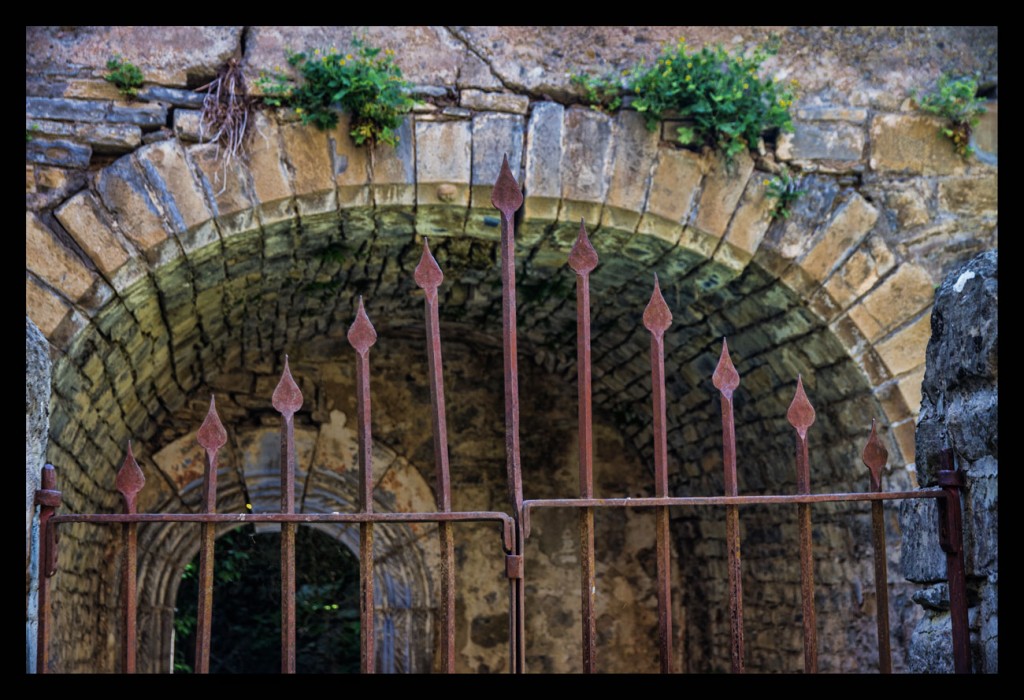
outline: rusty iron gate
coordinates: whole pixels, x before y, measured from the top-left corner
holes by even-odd
[[[805,673],[818,671],[810,505],[823,502],[870,501],[876,598],[879,672],[891,673],[883,500],[937,499],[939,543],[946,554],[955,672],[970,672],[960,490],[963,482],[948,450],[938,476],[939,488],[883,493],[880,474],[889,456],[877,436],[874,421],[862,456],[870,478],[869,492],[811,494],[807,434],[816,417],[800,379],[786,417],[796,431],[796,495],[739,495],[732,396],[740,381],[724,340],[720,360],[711,380],[721,395],[724,480],[724,496],[675,498],[668,493],[664,336],[673,319],[655,277],[653,295],[643,314],[643,324],[650,333],[654,424],[655,498],[594,498],[592,475],[592,432],[589,276],[599,262],[583,224],[567,261],[577,276],[577,346],[580,498],[524,500],[520,465],[514,237],[514,216],[524,197],[505,159],[491,199],[500,212],[506,461],[511,514],[493,511],[452,511],[437,294],[444,277],[426,242],[414,278],[425,294],[425,316],[435,456],[437,512],[375,513],[372,505],[369,352],[377,337],[360,297],[356,317],[347,334],[356,355],[360,511],[353,513],[295,513],[294,495],[296,461],[293,417],[304,401],[286,361],[271,403],[281,415],[281,505],[279,513],[231,514],[216,512],[217,455],[228,439],[211,397],[209,412],[196,437],[206,453],[202,513],[137,513],[136,497],[146,481],[129,447],[115,484],[126,505],[124,514],[55,514],[61,500],[53,466],[45,465],[35,503],[40,505],[40,573],[38,603],[37,671],[49,672],[49,579],[57,571],[57,525],[75,522],[120,525],[123,556],[121,579],[121,671],[135,672],[137,529],[141,522],[193,522],[201,524],[196,654],[196,673],[209,672],[215,528],[217,523],[279,523],[281,527],[281,671],[290,674],[296,670],[295,533],[299,523],[359,523],[361,672],[374,673],[373,540],[375,523],[437,522],[440,548],[440,670],[455,672],[455,579],[452,523],[463,521],[498,523],[509,585],[509,668],[512,673],[525,672],[525,622],[524,553],[532,511],[541,508],[578,509],[581,571],[582,667],[588,673],[596,671],[594,510],[598,508],[654,508],[656,512],[656,571],[661,672],[672,672],[669,508],[721,505],[725,510],[728,567],[732,672],[744,672],[743,617],[739,507],[752,504],[795,504],[798,510],[802,613]]]

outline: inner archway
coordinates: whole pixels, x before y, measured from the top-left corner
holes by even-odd
[[[218,538],[214,570],[213,608],[210,659],[210,673],[277,673],[280,667],[280,528],[261,531],[251,524],[234,529]],[[357,673],[359,669],[359,620],[358,599],[359,569],[357,557],[336,539],[312,527],[299,525],[296,534],[296,607],[297,671],[301,673]],[[190,672],[194,669],[199,556],[186,566],[175,600],[174,672]]]

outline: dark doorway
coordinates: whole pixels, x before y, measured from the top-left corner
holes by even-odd
[[[214,572],[214,598],[210,662],[210,673],[280,673],[280,532],[257,533],[254,525],[248,524],[231,531],[217,539]],[[296,559],[297,671],[301,673],[358,673],[360,660],[358,594],[359,568],[357,557],[339,541],[310,527],[299,526],[296,535]],[[194,667],[199,556],[186,567],[176,599],[174,673],[190,673]]]

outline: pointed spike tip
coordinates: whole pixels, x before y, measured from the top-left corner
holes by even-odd
[[[287,417],[291,416],[301,408],[303,401],[302,393],[291,375],[287,354],[286,354],[282,376],[272,396],[272,405],[278,412]]]
[[[802,384],[802,377],[798,374],[798,382],[796,392],[793,400],[787,412],[787,419],[794,428],[803,433],[815,422],[815,411],[807,397]]]
[[[215,406],[215,397],[211,395],[210,406],[206,417],[197,434],[197,438],[200,445],[205,449],[209,451],[215,451],[220,449],[227,442],[227,433],[220,419]]]
[[[721,392],[730,394],[740,384],[740,377],[732,362],[728,349],[727,342],[723,337],[723,343],[722,350],[718,364],[712,378],[714,386]]]
[[[522,190],[516,181],[508,164],[507,154],[506,154],[491,196],[492,205],[504,213],[510,219],[512,214],[522,206],[523,202]]]
[[[145,484],[145,477],[133,454],[130,441],[129,441],[125,459],[117,475],[115,483],[116,488],[124,497],[129,506],[129,510],[134,510],[135,497]]]
[[[876,422],[872,418],[872,422],[870,435],[862,453],[862,460],[866,467],[870,470],[874,484],[881,484],[881,473],[888,459],[888,452],[877,435]]]
[[[427,239],[424,237],[423,246],[423,252],[420,260],[414,272],[414,280],[419,287],[428,290],[436,290],[443,281],[444,275],[437,262],[430,251]]]
[[[672,315],[662,295],[657,275],[655,273],[654,280],[654,289],[650,300],[643,314],[643,322],[645,327],[652,333],[663,333],[671,325],[672,319]]]
[[[589,274],[598,265],[598,256],[590,241],[586,231],[583,219],[581,219],[579,232],[575,242],[570,252],[568,260],[570,266],[577,274],[584,275]]]
[[[347,334],[347,338],[352,346],[360,355],[364,355],[375,342],[377,338],[376,332],[366,313],[362,297],[360,296],[355,320],[350,327]]]

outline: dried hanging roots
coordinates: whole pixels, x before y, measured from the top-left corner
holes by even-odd
[[[249,126],[249,117],[253,107],[253,98],[247,94],[244,78],[237,59],[231,57],[215,79],[206,85],[196,89],[196,92],[206,91],[200,117],[200,141],[215,142],[218,146],[217,157],[223,157],[221,193],[223,192],[227,181],[227,168],[236,159],[245,157],[245,142]]]

